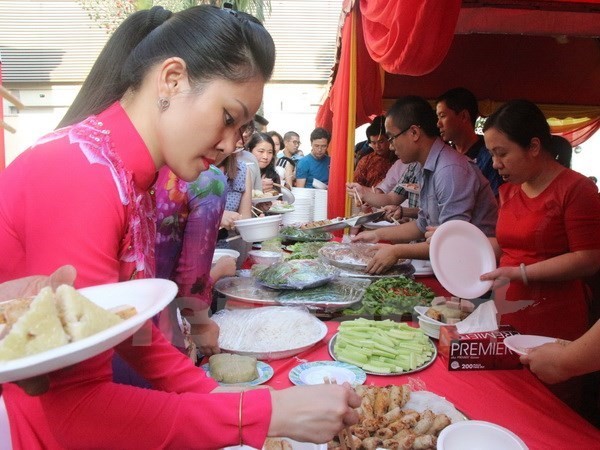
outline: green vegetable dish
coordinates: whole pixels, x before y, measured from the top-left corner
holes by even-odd
[[[324,231],[314,230],[302,230],[293,226],[287,226],[282,228],[280,232],[280,237],[284,240],[300,242],[323,241],[328,241],[334,238],[332,234]]]
[[[386,375],[401,373],[409,373],[424,369],[432,363],[437,353],[435,347],[427,336],[420,329],[411,327],[405,323],[398,323],[390,320],[376,321],[361,318],[350,321],[341,322],[339,330],[330,343],[330,352],[334,359],[356,365],[371,374]]]
[[[346,309],[342,312],[347,315],[360,315],[383,316],[396,314],[401,315],[405,313],[412,313],[414,306],[423,305],[429,305],[435,295],[433,291],[423,284],[406,277],[401,276],[392,278],[383,278],[372,283],[367,289],[363,298],[362,302],[357,309]]]

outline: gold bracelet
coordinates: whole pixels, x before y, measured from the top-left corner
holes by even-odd
[[[528,284],[528,279],[526,271],[526,265],[523,263],[520,264],[520,269],[522,281],[526,287]]]
[[[239,428],[239,445],[243,447],[243,442],[242,421],[243,401],[244,390],[243,392],[242,390],[240,394],[239,405],[238,428]]]

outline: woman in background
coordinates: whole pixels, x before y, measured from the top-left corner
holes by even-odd
[[[510,283],[506,292],[506,301],[533,300],[533,304],[521,310],[503,315],[500,321],[514,326],[521,334],[533,334],[573,340],[582,335],[588,328],[588,303],[583,278],[598,272],[600,266],[600,199],[594,186],[582,175],[565,167],[559,162],[566,159],[556,153],[559,147],[554,145],[546,118],[535,104],[525,100],[514,100],[503,105],[487,119],[484,128],[486,146],[492,154],[494,167],[506,182],[499,190],[500,206],[495,238],[492,242],[500,256],[499,268],[482,276],[481,280],[509,279]]]
[[[267,195],[277,195],[280,191],[280,178],[275,169],[275,146],[271,137],[267,133],[257,132],[250,139],[246,147],[258,160],[261,173],[263,192]]]

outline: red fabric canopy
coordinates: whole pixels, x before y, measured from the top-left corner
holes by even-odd
[[[522,96],[539,103],[600,106],[600,48],[596,38],[600,33],[600,0],[556,0],[534,1],[509,0],[423,0],[418,2],[409,0],[360,0],[342,24],[339,60],[334,71],[329,97],[317,113],[317,124],[332,130],[333,139],[331,144],[332,168],[329,186],[329,217],[346,216],[346,197],[344,184],[351,176],[352,169],[347,167],[350,142],[354,141],[353,128],[369,121],[369,117],[382,113],[387,99],[394,99],[402,95],[414,94],[433,99],[451,87],[464,86],[472,90],[479,99],[495,103]],[[560,130],[574,144],[582,142],[600,125],[595,120],[578,130]],[[557,118],[563,118],[575,113],[566,107]],[[385,71],[383,96],[380,83],[381,69]]]

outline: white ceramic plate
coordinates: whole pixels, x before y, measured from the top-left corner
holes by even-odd
[[[556,342],[558,339],[549,337],[533,335],[513,335],[504,339],[504,344],[511,350],[516,353],[520,355],[525,355],[531,349],[542,345],[548,343]]]
[[[480,448],[488,450],[527,450],[528,448],[521,438],[511,431],[501,426],[489,422],[472,420],[453,423],[441,431],[437,441],[437,449],[440,450],[476,449]]]
[[[433,275],[433,269],[431,263],[431,261],[427,260],[418,260],[412,259],[412,264],[415,268],[414,276],[428,276]]]
[[[268,364],[261,361],[257,361],[257,365],[258,377],[255,379],[247,382],[235,383],[229,383],[219,382],[219,385],[224,386],[256,386],[264,383],[271,379],[274,373],[273,368]],[[210,378],[210,363],[202,364],[202,368]]]
[[[266,202],[273,202],[277,200],[281,197],[281,194],[280,194],[276,196],[262,197],[252,198],[252,203],[255,204]]]
[[[483,274],[496,269],[496,261],[494,251],[490,242],[483,232],[469,222],[459,220],[447,221],[438,227],[431,239],[430,250],[430,259],[434,274],[445,289],[455,296],[465,299],[477,299],[491,289],[492,281],[480,281],[479,277]]]
[[[366,379],[366,373],[358,367],[344,362],[334,361],[315,361],[301,364],[293,368],[289,373],[289,378],[292,383],[296,385],[309,385],[324,384],[327,377],[332,382],[339,384],[346,382],[353,386],[360,385],[364,383]]]
[[[143,279],[84,288],[79,290],[85,297],[104,308],[110,308],[122,305],[130,305],[135,307],[137,311],[136,315],[120,323],[101,332],[78,341],[37,354],[15,360],[0,362],[0,383],[15,381],[51,372],[77,363],[97,355],[117,345],[136,332],[147,321],[169,304],[177,294],[178,289],[176,284],[171,281],[163,279]]]
[[[290,206],[292,207],[282,208],[273,207],[267,211],[268,213],[277,214],[283,214],[293,212],[295,211],[295,207],[294,206]]]
[[[369,229],[374,229],[385,228],[391,226],[396,226],[397,224],[383,220],[376,222],[368,222],[364,224],[363,225],[364,228]]]

